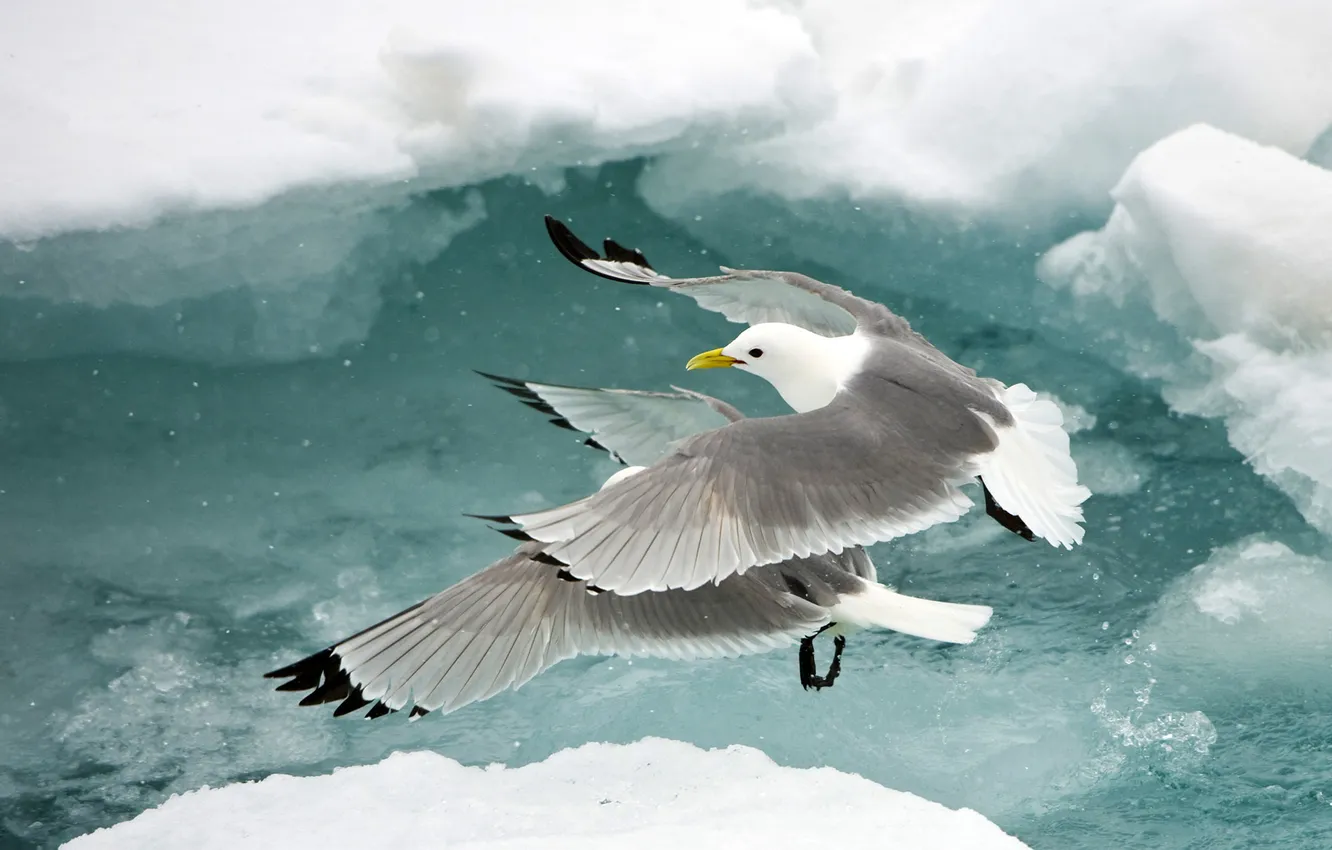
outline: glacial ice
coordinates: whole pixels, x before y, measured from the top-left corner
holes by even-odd
[[[9,6],[0,13],[0,48],[8,66],[0,97],[0,120],[21,132],[6,133],[0,156],[6,163],[5,190],[0,196],[0,238],[21,242],[72,230],[142,225],[172,211],[248,208],[290,191],[345,184],[378,186],[381,203],[515,173],[605,162],[713,140],[738,132],[762,134],[817,113],[826,97],[810,38],[792,14],[735,0],[678,2],[663,16],[648,2],[584,2],[575,13],[531,0],[507,0],[475,8],[416,0],[340,4],[335,15],[319,4],[290,4],[278,10],[255,0],[215,7],[146,0],[113,10],[86,0],[61,0],[36,6]]]
[[[1084,304],[1087,323],[1104,338],[1108,354],[1141,374],[1165,381],[1166,397],[1177,411],[1224,419],[1234,447],[1294,498],[1309,520],[1324,530],[1332,530],[1332,452],[1327,451],[1326,424],[1332,411],[1332,240],[1332,173],[1288,154],[1200,124],[1162,140],[1137,157],[1113,192],[1117,205],[1103,229],[1074,236],[1045,255],[1037,271],[1048,283],[1071,291]],[[1146,306],[1169,330],[1162,335],[1158,323],[1126,320]]]
[[[784,768],[748,746],[708,751],[676,741],[649,738],[630,745],[588,744],[525,767],[469,767],[431,752],[395,753],[377,764],[340,769],[325,777],[271,776],[259,782],[196,791],[176,797],[126,823],[66,843],[67,850],[113,850],[135,848],[210,850],[240,846],[302,848],[502,847],[507,848],[676,848],[687,845],[795,848],[829,842],[845,846],[863,846],[887,839],[902,850],[940,850],[963,847],[979,850],[1019,850],[1027,846],[970,810],[957,811],[829,768]]]
[[[1138,151],[1174,131],[1201,120],[1302,156],[1332,121],[1332,87],[1322,46],[1332,34],[1332,20],[1318,4],[1295,0],[1266,4],[1235,0],[1213,3],[1137,0],[1070,4],[1056,0],[955,0],[946,3],[862,4],[853,15],[837,0],[812,0],[794,4],[818,51],[837,97],[834,113],[810,129],[791,129],[772,138],[667,156],[645,183],[645,195],[660,212],[682,220],[707,211],[711,199],[727,190],[776,195],[788,202],[836,197],[867,205],[898,197],[965,217],[1003,215],[1016,225],[1044,224],[1068,212],[1103,208],[1104,194]]]

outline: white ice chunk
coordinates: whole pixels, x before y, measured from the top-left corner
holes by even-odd
[[[952,0],[933,2],[683,0],[665,6],[641,0],[593,0],[562,6],[531,0],[470,4],[401,0],[271,4],[248,0],[219,5],[143,0],[111,7],[88,0],[53,0],[0,7],[0,126],[0,238],[32,239],[59,231],[144,223],[166,210],[250,206],[292,189],[343,183],[391,184],[413,191],[464,185],[489,177],[594,163],[646,153],[697,152],[664,167],[652,183],[661,197],[755,186],[788,198],[816,195],[889,196],[991,211],[1038,211],[1097,203],[1133,154],[1151,141],[1195,121],[1207,121],[1302,155],[1332,122],[1332,16],[1309,0],[1170,0],[1070,3],[1059,0]]]
[[[808,35],[793,15],[735,0],[681,0],[665,8],[643,0],[587,0],[573,5],[514,0],[477,4],[399,0],[271,4],[257,0],[212,4],[141,0],[112,6],[86,0],[0,5],[0,127],[0,239],[29,240],[67,230],[142,225],[165,211],[249,207],[293,189],[343,183],[394,185],[402,195],[536,169],[587,164],[733,135],[759,137],[821,112],[828,99]]]
[[[1297,554],[1284,545],[1254,537],[1218,551],[1167,589],[1132,650],[1143,660],[1153,660],[1157,672],[1164,674],[1171,665],[1196,671],[1200,665],[1216,666],[1225,671],[1217,685],[1251,687],[1260,682],[1300,683],[1304,686],[1332,681],[1332,564],[1318,557]]]
[[[1332,121],[1332,17],[1321,3],[1296,0],[1256,3],[1249,0],[1121,0],[1117,2],[1070,3],[1065,0],[949,0],[945,2],[846,3],[841,0],[793,0],[791,4],[811,34],[837,96],[835,113],[812,129],[791,131],[776,138],[671,157],[647,179],[647,191],[656,208],[687,220],[713,196],[730,189],[754,189],[788,198],[848,197],[854,202],[902,198],[967,213],[988,212],[1028,221],[1072,208],[1101,208],[1107,191],[1135,154],[1154,141],[1201,120],[1302,156]]]
[[[1052,285],[1068,288],[1091,304],[1113,303],[1127,309],[1144,302],[1198,353],[1193,368],[1154,362],[1129,349],[1120,356],[1137,372],[1166,379],[1166,398],[1177,411],[1224,418],[1232,444],[1261,472],[1289,492],[1312,523],[1332,531],[1332,358],[1332,183],[1332,173],[1281,151],[1199,124],[1161,141],[1136,158],[1113,192],[1117,205],[1103,230],[1078,235],[1050,251],[1040,262],[1039,275]],[[1138,330],[1125,326],[1120,341],[1133,349]]]
[[[649,738],[630,745],[591,744],[557,753],[543,762],[514,769],[467,767],[434,752],[396,753],[378,764],[340,769],[327,776],[298,778],[285,775],[180,795],[130,821],[67,842],[68,850],[109,850],[150,847],[203,850],[244,847],[320,848],[335,847],[377,848],[440,847],[606,850],[701,847],[807,848],[813,846],[878,846],[886,842],[898,850],[1021,850],[1026,846],[972,810],[956,810],[829,768],[798,769],[778,766],[761,752],[744,746],[708,751],[677,741]]]

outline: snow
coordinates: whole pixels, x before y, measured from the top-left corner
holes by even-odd
[[[1049,251],[1037,270],[1047,282],[1070,290],[1088,305],[1146,306],[1194,350],[1194,361],[1180,365],[1157,353],[1138,358],[1132,348],[1148,349],[1123,311],[1099,320],[1119,325],[1118,340],[1128,350],[1123,355],[1139,372],[1166,380],[1166,398],[1178,411],[1223,418],[1233,446],[1294,498],[1307,518],[1324,530],[1332,530],[1332,443],[1326,425],[1332,410],[1332,258],[1332,173],[1281,151],[1200,124],[1166,138],[1138,156],[1113,191],[1116,205],[1104,229],[1078,235]]]
[[[680,2],[662,15],[651,2],[584,2],[575,11],[528,0],[471,5],[409,1],[269,4],[253,0],[224,4],[136,0],[132,8],[71,0],[37,4],[7,4],[0,12],[0,51],[6,70],[0,81],[0,122],[11,129],[0,142],[0,239],[29,240],[63,231],[143,224],[171,210],[247,207],[295,189],[344,183],[400,184],[404,194],[541,168],[592,163],[735,132],[771,132],[790,118],[817,112],[824,97],[810,40],[793,16],[736,0]]]
[[[299,778],[284,775],[179,795],[125,823],[86,835],[62,845],[70,850],[109,850],[146,847],[230,850],[237,846],[300,848],[504,847],[509,848],[678,848],[682,846],[752,846],[801,848],[819,844],[866,846],[887,841],[900,850],[965,847],[980,850],[1018,850],[1026,846],[972,810],[956,810],[828,768],[798,769],[778,766],[758,750],[741,746],[709,751],[671,740],[648,738],[630,745],[588,744],[525,767],[469,767],[432,752],[395,753],[378,764],[335,770],[331,775]]]
[[[467,5],[410,1],[269,4],[252,0],[223,5],[136,0],[132,7],[56,0],[0,9],[0,122],[11,129],[0,142],[0,239],[26,241],[70,230],[142,225],[170,211],[248,207],[294,190],[345,184],[395,187],[398,194],[467,185],[505,174],[525,174],[652,153],[677,153],[651,185],[662,204],[680,205],[678,196],[742,186],[794,198],[829,192],[940,202],[968,209],[1051,209],[1096,203],[1136,150],[1190,122],[1207,121],[1302,155],[1332,122],[1331,17],[1309,0],[1063,3],[1059,0],[958,0],[885,4],[828,0],[633,2],[592,0],[567,8],[526,0]]]
[[[644,188],[658,210],[685,219],[706,209],[707,199],[729,190],[749,190],[790,199],[829,197],[866,201],[901,199],[966,215],[1009,215],[1031,224],[1065,211],[1102,208],[1105,193],[1135,154],[1153,141],[1202,120],[1301,155],[1332,122],[1332,58],[1323,47],[1332,35],[1332,18],[1321,3],[1298,0],[1258,3],[1251,0],[1129,0],[1070,3],[1059,0],[957,0],[945,3],[848,4],[830,0],[790,3],[810,32],[838,98],[835,111],[817,126],[742,145],[669,157]]]

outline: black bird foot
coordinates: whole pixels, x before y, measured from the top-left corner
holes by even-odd
[[[817,675],[814,640],[827,626],[816,634],[802,639],[799,654],[799,668],[802,687],[806,690],[813,688],[817,691],[827,687],[832,687],[840,673],[840,660],[846,644],[845,636],[834,637],[834,657],[825,676]]]

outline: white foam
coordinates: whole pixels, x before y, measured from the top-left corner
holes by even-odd
[[[1080,234],[1044,256],[1037,272],[1051,284],[1070,289],[1101,315],[1091,320],[1120,324],[1121,359],[1141,374],[1166,379],[1166,398],[1176,410],[1225,419],[1231,443],[1263,473],[1292,495],[1308,519],[1325,530],[1332,530],[1332,449],[1326,425],[1332,408],[1332,252],[1332,173],[1282,152],[1200,124],[1162,140],[1136,159],[1113,191],[1116,207],[1102,231]],[[1147,333],[1103,309],[1112,303],[1126,309],[1144,303],[1197,353],[1191,366],[1154,352]]]
[[[240,846],[302,848],[490,847],[595,850],[631,847],[673,849],[683,846],[801,848],[817,845],[872,846],[889,836],[899,850],[940,850],[965,846],[979,850],[1020,850],[1026,846],[972,810],[956,810],[828,768],[800,769],[779,767],[759,751],[739,746],[709,752],[681,742],[649,738],[630,745],[591,744],[557,753],[543,762],[515,769],[467,767],[434,752],[396,753],[378,764],[337,770],[332,775],[301,778],[282,776],[179,795],[128,822],[67,842],[69,850],[107,850],[148,847],[205,850]]]

